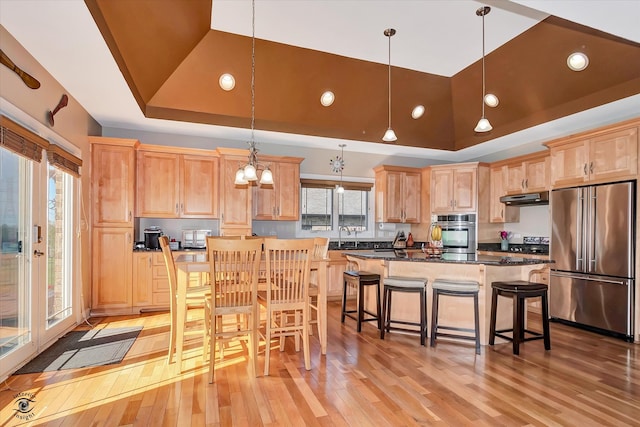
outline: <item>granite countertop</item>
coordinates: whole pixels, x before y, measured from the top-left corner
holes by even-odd
[[[355,251],[357,250],[351,250],[345,253],[356,258],[390,261],[424,262],[437,263],[470,264],[478,264],[502,266],[525,265],[549,263],[555,262],[551,260],[534,259],[524,257],[504,256],[496,256],[472,254],[461,254],[445,253],[438,257],[430,257],[426,255],[421,251],[367,250]]]
[[[178,249],[172,249],[172,252],[205,252],[207,248],[182,248],[182,247]],[[133,251],[134,252],[156,252],[161,253],[162,251],[163,250],[159,249],[135,248],[134,246]]]

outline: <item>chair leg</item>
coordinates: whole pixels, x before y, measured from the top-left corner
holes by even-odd
[[[548,304],[548,296],[546,292],[542,296],[542,320],[543,326],[544,342],[545,350],[551,350],[550,339],[549,321]]]
[[[343,287],[342,306],[341,319],[341,323],[344,323],[345,321],[346,304],[347,298],[347,281],[343,279]]]
[[[384,289],[383,287],[383,297],[382,318],[382,324],[380,330],[380,339],[384,339],[386,327],[387,323],[386,324],[388,301],[387,303],[388,295],[389,290],[385,287]]]
[[[303,351],[305,367],[306,370],[310,370],[311,368],[309,340],[308,330],[309,326],[309,310],[307,309],[302,312],[302,328],[301,333],[302,337]]]
[[[490,328],[489,345],[493,346],[495,342],[496,326],[496,320],[498,293],[497,289],[493,289],[492,292],[491,313],[490,324]]]
[[[364,314],[363,309],[364,311],[364,290],[362,285],[359,281],[357,289],[357,332],[360,333],[361,331]]]
[[[211,316],[211,327],[210,331],[211,331],[210,337],[209,354],[210,352],[209,359],[209,382],[211,385],[214,381],[215,356],[216,340],[216,334],[218,325],[217,324],[218,321],[223,321],[217,316]]]
[[[431,347],[434,347],[436,342],[438,316],[438,312],[439,292],[434,289],[432,293],[432,321],[431,325],[430,344]]]
[[[421,345],[424,346],[426,341],[426,330],[427,326],[426,317],[427,313],[426,312],[426,306],[425,291],[424,289],[420,291],[420,335]]]
[[[474,297],[474,312],[475,332],[476,354],[480,355],[481,353],[480,339],[479,320],[479,308],[478,293],[475,293],[473,299]]]
[[[519,303],[518,299],[515,294],[513,297],[513,330],[512,334],[513,352],[514,355],[519,355],[520,333],[520,329],[523,325],[520,325],[520,317],[518,307],[519,309]]]
[[[169,364],[173,363],[176,349],[176,314],[174,309],[170,314],[171,320],[170,328],[169,347],[167,362]]]
[[[377,321],[378,329],[381,329],[382,320],[381,319],[381,311],[380,290],[380,285],[379,280],[376,286],[375,285],[376,299],[377,317]]]
[[[269,375],[270,347],[271,337],[271,326],[272,318],[271,320],[272,313],[268,311],[267,314],[265,329],[265,356],[264,375],[267,376]]]

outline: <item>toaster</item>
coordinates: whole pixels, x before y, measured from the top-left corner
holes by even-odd
[[[182,246],[187,249],[189,248],[193,249],[198,248],[206,248],[206,237],[212,235],[212,230],[183,230],[182,235]]]

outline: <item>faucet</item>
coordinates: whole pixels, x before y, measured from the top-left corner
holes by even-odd
[[[354,245],[356,249],[358,246],[358,231],[355,227],[353,230],[355,237],[355,245]]]
[[[338,247],[342,247],[342,243],[341,236],[342,231],[345,230],[345,232],[346,230],[348,237],[351,233],[348,227],[344,226],[339,226],[338,230],[339,232],[339,240]]]

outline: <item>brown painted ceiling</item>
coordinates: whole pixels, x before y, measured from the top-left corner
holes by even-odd
[[[400,137],[396,144],[414,147],[457,150],[578,112],[640,93],[640,45],[554,16],[553,15],[486,55],[487,92],[499,94],[500,106],[485,110],[494,130],[485,134],[475,134],[473,129],[481,115],[482,83],[481,61],[477,61],[450,78],[392,66],[392,126]],[[88,7],[145,117],[249,128],[251,113],[251,38],[210,29],[211,0],[174,1],[170,0],[138,1],[84,0]],[[387,65],[256,39],[255,128],[264,130],[379,143],[387,125]],[[566,65],[567,53],[577,48],[588,54],[592,61],[584,72],[572,72]],[[236,77],[236,88],[228,93],[219,88],[216,76],[228,71]],[[339,95],[340,100],[328,109],[320,105],[317,95],[328,89]],[[413,120],[409,113],[416,104],[427,104],[427,112],[421,120]]]

